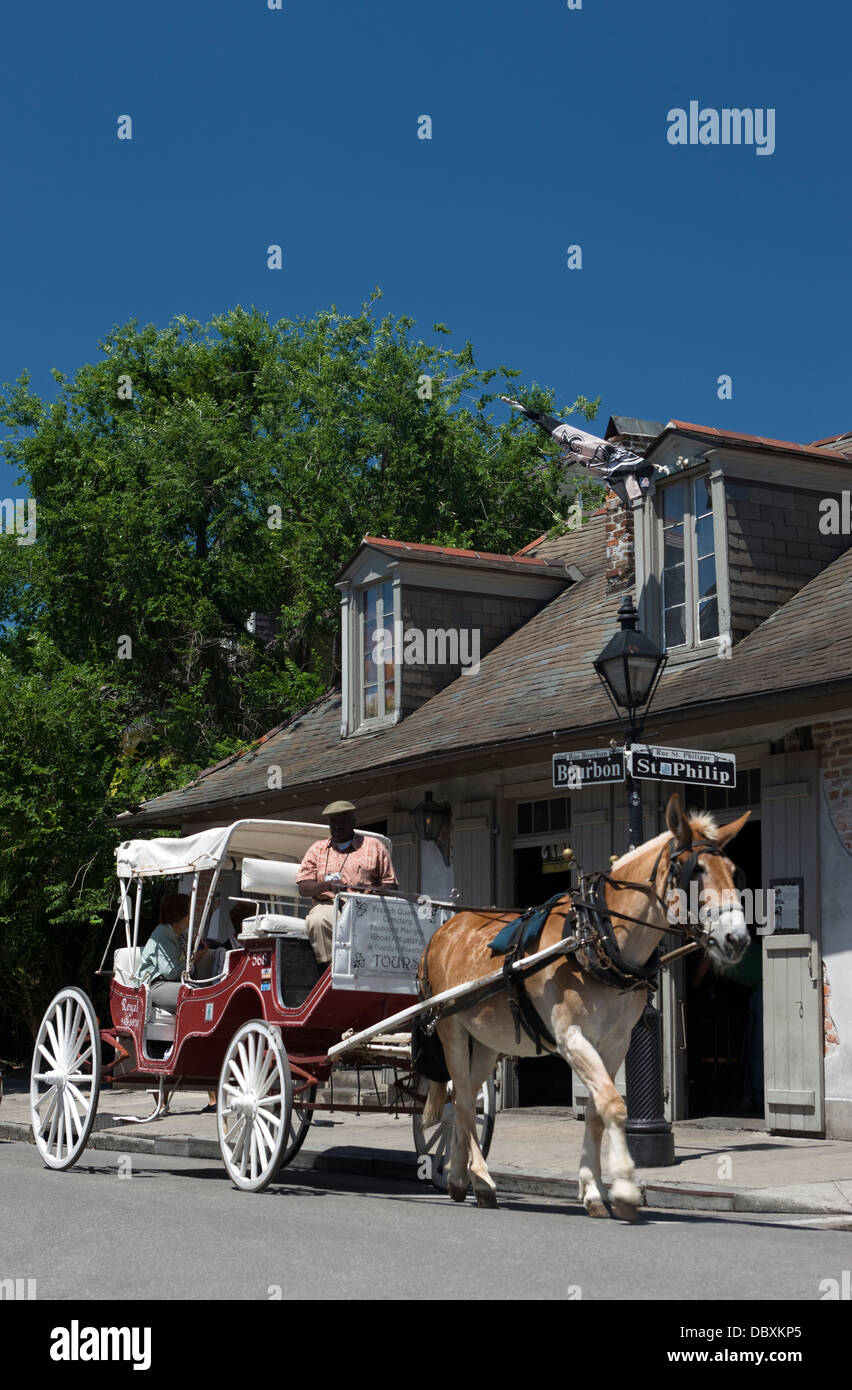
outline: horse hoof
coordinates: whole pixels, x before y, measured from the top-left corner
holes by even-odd
[[[459,1203],[465,1202],[467,1191],[467,1185],[448,1181],[447,1191],[452,1200]]]
[[[494,1209],[498,1207],[496,1192],[490,1189],[483,1189],[475,1192],[476,1203],[478,1207]]]
[[[639,1210],[637,1206],[618,1199],[614,1199],[612,1205],[615,1216],[627,1222],[635,1222],[638,1220]]]
[[[586,1212],[590,1216],[596,1218],[609,1218],[610,1213],[606,1205],[601,1198],[596,1198],[584,1203]]]

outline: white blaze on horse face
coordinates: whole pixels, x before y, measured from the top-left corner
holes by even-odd
[[[723,962],[733,965],[740,960],[748,946],[750,939],[740,895],[734,887],[720,891],[710,888],[704,890],[701,895],[702,903],[706,903],[699,917],[708,936],[708,949],[717,952]]]
[[[735,888],[726,888],[720,891],[711,887],[700,888],[696,880],[691,881],[688,892],[679,888],[670,890],[668,901],[668,916],[671,923],[685,926],[689,923],[700,926],[707,938],[706,946],[727,964],[734,964],[740,959],[748,945],[749,938],[741,893]]]

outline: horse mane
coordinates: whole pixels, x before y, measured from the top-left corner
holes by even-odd
[[[691,811],[686,813],[692,828],[694,838],[707,840],[714,844],[719,832],[719,827],[713,815],[706,811]],[[662,848],[663,844],[672,837],[667,829],[656,837],[640,846],[627,852],[612,865],[611,872],[615,873],[627,868],[633,857],[652,848]]]
[[[692,827],[694,836],[714,842],[718,836],[719,828],[718,824],[714,817],[707,811],[700,812],[688,812],[688,818]]]

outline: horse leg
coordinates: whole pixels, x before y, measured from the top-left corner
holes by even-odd
[[[478,1141],[476,1129],[476,1102],[480,1088],[492,1073],[496,1062],[497,1052],[474,1039],[469,1071],[469,1090],[467,1101],[469,1108],[466,1120],[470,1135],[470,1173],[475,1197],[478,1206],[493,1208],[497,1206],[496,1185],[491,1177]],[[459,1112],[456,1100],[456,1117]]]
[[[610,1187],[610,1196],[616,1215],[626,1220],[635,1220],[641,1201],[641,1194],[634,1180],[635,1166],[628,1150],[625,1134],[626,1106],[614,1085],[599,1055],[575,1024],[557,1032],[559,1050],[587,1087],[592,1102],[609,1138],[609,1163],[613,1178]]]
[[[587,1213],[595,1218],[609,1217],[609,1212],[600,1191],[601,1177],[601,1143],[604,1125],[590,1092],[586,1106],[585,1123],[579,1175],[579,1194]]]
[[[448,1175],[448,1192],[453,1201],[464,1202],[469,1181],[469,1170],[472,1147],[473,1124],[471,1108],[466,1102],[471,1087],[469,1034],[456,1016],[439,1022],[438,1029],[447,1066],[453,1085],[454,1118]]]

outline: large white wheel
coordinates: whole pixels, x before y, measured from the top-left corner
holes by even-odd
[[[446,1191],[455,1115],[452,1099],[452,1082],[448,1082],[446,1100],[441,1118],[437,1124],[424,1130],[422,1113],[415,1113],[413,1117],[414,1144],[418,1159],[418,1167],[425,1167],[424,1176],[441,1190]],[[476,1111],[476,1128],[477,1138],[483,1157],[487,1157],[493,1133],[496,1108],[496,1088],[493,1074],[482,1086],[477,1096]],[[425,1100],[430,1083],[421,1076],[418,1092],[421,1099]],[[429,1160],[423,1166],[422,1160]]]
[[[31,1072],[31,1117],[35,1143],[47,1167],[59,1170],[71,1168],[85,1148],[96,1117],[101,1077],[99,1025],[92,1003],[83,991],[74,986],[61,990],[46,1011],[36,1039]]]
[[[288,1128],[287,1140],[280,1164],[281,1168],[288,1165],[300,1150],[309,1130],[314,1114],[312,1110],[303,1108],[299,1101],[313,1102],[316,1097],[317,1088],[314,1086],[294,1097],[291,1117]]]
[[[224,1058],[218,1088],[217,1120],[220,1148],[227,1171],[235,1185],[244,1191],[261,1191],[275,1177],[290,1138],[292,1111],[292,1080],[286,1052],[279,1031],[261,1019],[242,1024],[233,1036]]]

